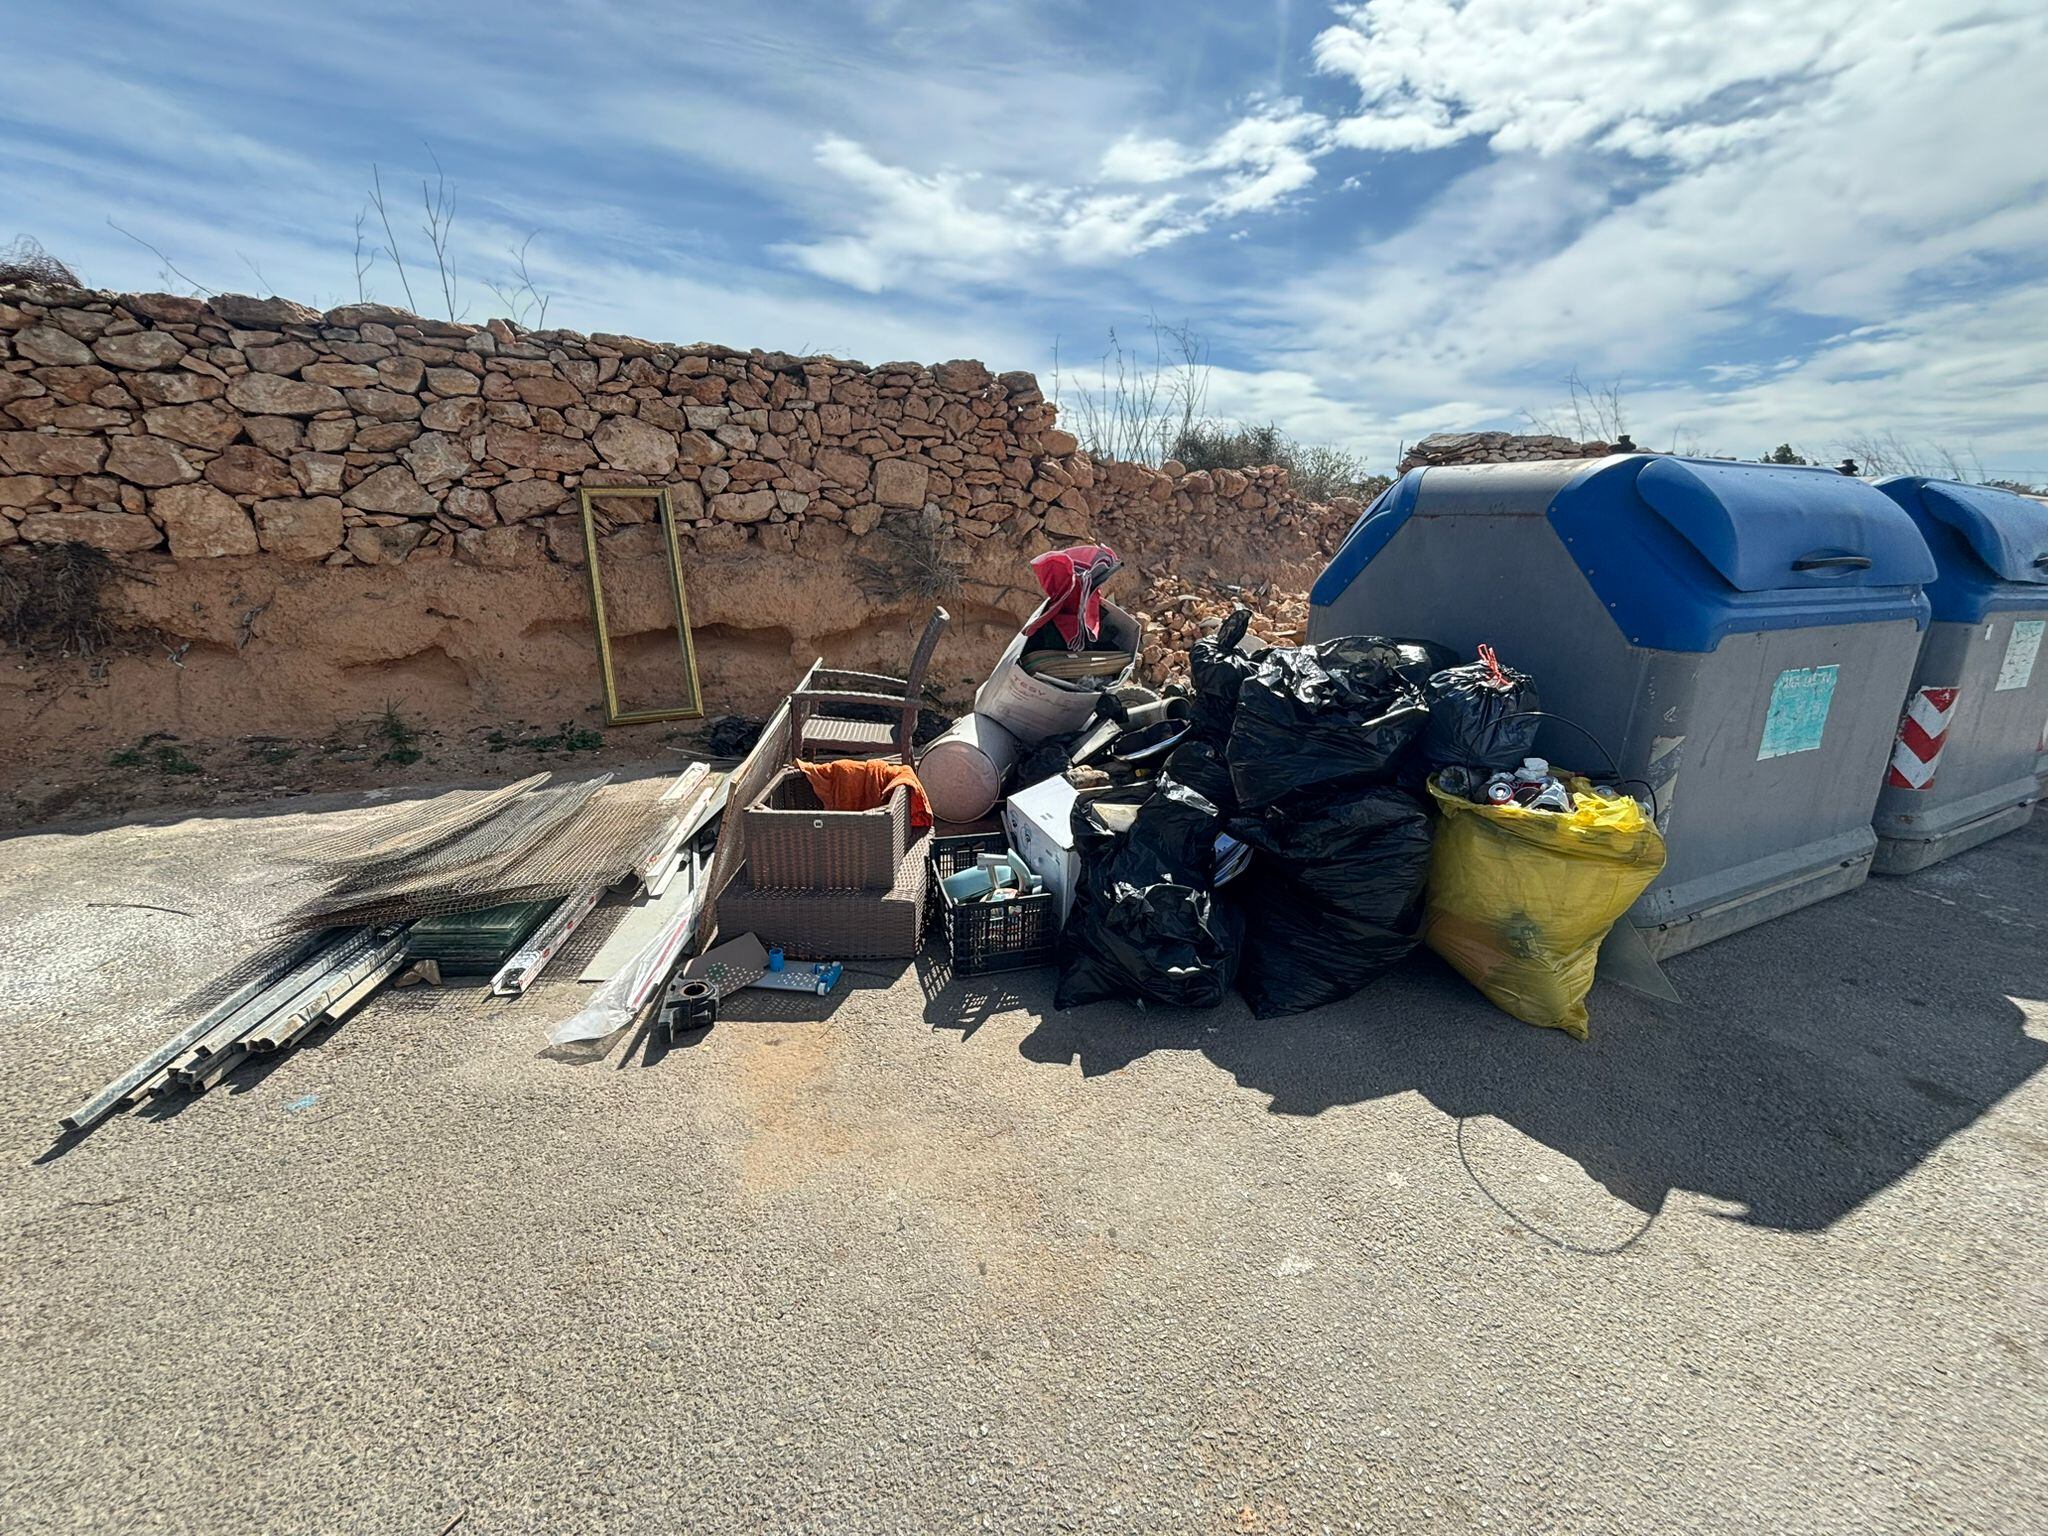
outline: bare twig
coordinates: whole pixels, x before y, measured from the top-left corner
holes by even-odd
[[[456,295],[459,290],[459,281],[448,261],[448,246],[456,209],[456,190],[448,185],[437,156],[428,144],[427,151],[435,166],[436,176],[431,192],[426,179],[422,177],[422,196],[427,220],[422,227],[435,254],[448,320],[454,323],[459,317],[456,310]]]
[[[1100,363],[1097,383],[1079,388],[1068,400],[1056,345],[1053,401],[1084,446],[1095,456],[1158,463],[1203,415],[1210,374],[1206,345],[1187,323],[1168,325],[1154,315],[1147,317],[1151,343],[1149,360],[1136,346],[1129,350],[1114,328]]]
[[[367,203],[356,217],[354,223],[355,248],[354,253],[355,284],[358,304],[369,302],[365,278],[376,260],[376,249],[373,244],[366,247],[364,229],[369,209]]]
[[[244,649],[253,636],[253,628],[256,621],[275,601],[274,595],[244,613],[239,622],[239,633],[236,648],[238,652]]]
[[[1567,376],[1569,398],[1562,407],[1542,415],[1524,410],[1524,420],[1537,432],[1569,438],[1578,442],[1594,441],[1615,442],[1628,432],[1622,382],[1617,379],[1604,386],[1587,385],[1574,366]]]
[[[532,329],[544,329],[547,311],[552,295],[539,291],[528,269],[527,253],[535,234],[530,234],[517,250],[507,252],[514,263],[513,275],[518,281],[505,284],[487,280],[486,284],[507,308],[507,318],[523,328],[527,328],[528,316],[532,315]]]
[[[155,255],[168,271],[196,291],[210,297],[216,292],[192,279],[182,271],[157,247],[116,223],[109,217],[106,221],[109,226]]]
[[[389,256],[396,269],[406,296],[408,310],[417,315],[418,310],[392,229],[385,200],[381,190],[381,179],[378,166],[373,162],[373,190],[370,196],[370,205],[376,209],[386,235],[385,254]]]

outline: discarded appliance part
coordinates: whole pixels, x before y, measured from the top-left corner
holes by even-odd
[[[585,486],[579,491],[592,612],[601,669],[607,723],[614,725],[703,717],[703,711],[676,523],[668,489],[664,487]],[[682,702],[674,706],[645,709],[621,709],[601,573],[600,524],[604,519],[592,501],[618,498],[650,498],[655,500],[664,541],[683,683]]]
[[[722,998],[743,987],[767,969],[768,955],[766,946],[753,933],[742,933],[734,938],[717,945],[687,962],[678,974],[685,979],[703,979],[712,982],[718,997]]]
[[[671,981],[661,1007],[659,1020],[672,1041],[678,1034],[711,1027],[716,1021],[719,994],[713,983],[701,979],[677,977]]]

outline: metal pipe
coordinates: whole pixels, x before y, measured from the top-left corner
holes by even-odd
[[[318,943],[317,936],[305,939],[279,967],[239,988],[234,994],[141,1059],[59,1120],[60,1129],[69,1133],[87,1129],[110,1114],[129,1094],[154,1078],[166,1065],[212,1031],[243,1006],[263,993],[286,968],[294,964]]]

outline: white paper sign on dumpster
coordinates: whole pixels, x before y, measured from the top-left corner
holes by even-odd
[[[1089,687],[1025,672],[1020,663],[1028,636],[1020,630],[976,696],[974,712],[994,719],[1027,746],[1080,729],[1090,720],[1102,691],[1128,680],[1143,635],[1142,627],[1133,616],[1106,600],[1102,601],[1101,639],[1129,653],[1130,660],[1121,673],[1101,687]],[[1050,598],[1038,611],[1043,614],[1052,605]]]

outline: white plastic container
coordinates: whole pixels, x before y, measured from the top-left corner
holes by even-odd
[[[1095,688],[1026,673],[1020,663],[1028,636],[1020,629],[975,698],[975,713],[994,719],[1026,747],[1079,729],[1088,722],[1103,692],[1128,680],[1143,638],[1143,627],[1133,616],[1105,599],[1102,604],[1101,632],[1103,639],[1129,652],[1129,660],[1121,673]],[[1039,609],[1042,614],[1050,605],[1050,599]]]

